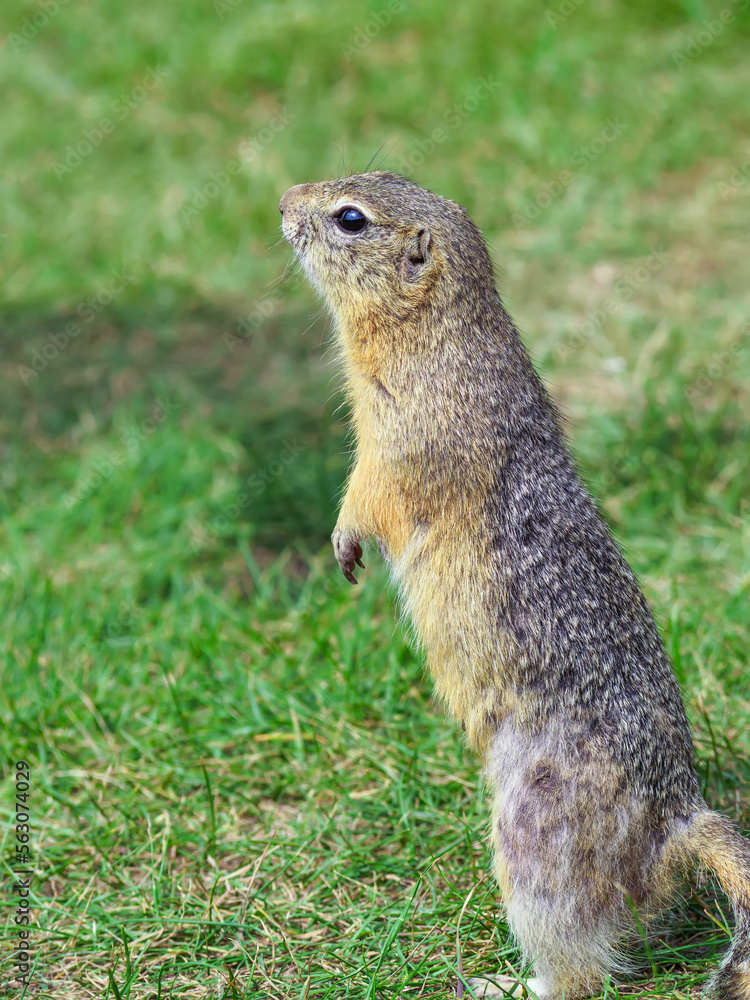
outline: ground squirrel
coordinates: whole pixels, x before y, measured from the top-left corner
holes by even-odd
[[[341,571],[352,584],[364,541],[375,535],[391,567],[425,653],[437,690],[482,760],[493,797],[492,834],[495,873],[504,897],[509,924],[534,972],[528,987],[541,998],[573,1000],[597,992],[608,974],[627,965],[620,948],[638,923],[663,907],[681,870],[696,857],[718,876],[732,903],[736,920],[733,946],[711,981],[712,996],[726,1000],[750,1000],[750,845],[724,817],[707,809],[695,777],[691,739],[680,694],[652,616],[635,578],[575,469],[556,411],[497,293],[491,262],[481,234],[462,207],[393,173],[373,172],[327,182],[296,185],[282,197],[283,232],[334,314],[357,442],[356,458],[332,540]],[[476,996],[503,996],[518,982],[502,975],[470,980]]]

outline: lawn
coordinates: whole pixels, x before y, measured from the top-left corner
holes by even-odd
[[[0,995],[15,998],[382,1000],[455,996],[459,961],[468,975],[519,966],[489,869],[488,812],[477,765],[432,695],[378,553],[370,551],[357,589],[343,581],[327,544],[348,465],[347,421],[329,348],[330,323],[280,238],[278,200],[288,185],[381,165],[465,204],[488,238],[505,300],[555,398],[564,409],[576,457],[654,607],[686,699],[706,800],[750,830],[750,689],[747,656],[750,615],[750,102],[750,13],[745,2],[554,1],[551,5],[380,1],[372,6],[235,0],[77,4],[47,1],[3,7],[3,171],[0,179],[1,337],[0,599],[5,621],[0,699],[5,926]],[[727,902],[711,883],[695,878],[639,955],[639,968],[606,996],[696,997],[727,943]],[[17,760],[30,764],[30,938],[19,938],[14,786]],[[26,939],[34,968],[25,987],[13,963]]]

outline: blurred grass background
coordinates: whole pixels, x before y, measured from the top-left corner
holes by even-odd
[[[180,997],[384,998],[455,994],[459,941],[465,970],[480,973],[518,964],[488,872],[487,815],[475,764],[438,707],[400,625],[377,553],[355,591],[336,572],[327,544],[347,466],[346,422],[328,349],[329,322],[301,278],[284,279],[291,251],[279,241],[278,199],[289,185],[380,165],[462,202],[488,237],[508,306],[570,424],[576,455],[655,607],[685,693],[707,799],[747,829],[750,824],[750,700],[747,665],[749,554],[748,453],[750,146],[750,16],[745,2],[507,2],[273,3],[245,0],[64,4],[49,0],[3,8],[0,246],[5,292],[1,308],[0,591],[5,622],[0,711],[6,777],[20,758],[31,762],[34,866],[31,987],[12,981],[13,910],[8,909],[1,975],[9,996],[145,998]],[[606,995],[694,996],[726,941],[726,903],[707,886],[692,885],[634,977]],[[16,835],[7,819],[2,856],[10,859]],[[12,782],[7,780],[1,810],[13,813]]]

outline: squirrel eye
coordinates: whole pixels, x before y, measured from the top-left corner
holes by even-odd
[[[340,227],[347,232],[360,232],[367,226],[368,222],[367,218],[355,208],[344,208],[337,214],[336,219]]]

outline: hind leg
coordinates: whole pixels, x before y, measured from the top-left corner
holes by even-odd
[[[504,821],[496,815],[493,822],[494,869],[506,906],[506,917],[511,930],[522,951],[524,962],[531,964],[533,971],[529,980],[502,974],[471,978],[469,982],[477,997],[522,997],[524,992],[541,1000],[575,1000],[597,993],[615,961],[613,922],[605,906],[600,910],[587,898],[583,901],[566,878],[561,879],[554,869],[564,863],[558,854],[526,858],[518,864],[503,843]],[[538,874],[533,878],[528,877],[529,865],[536,864]]]
[[[579,733],[543,734],[532,737],[510,729],[498,732],[488,775],[495,792],[493,823],[494,870],[506,904],[507,921],[522,950],[524,962],[533,965],[532,991],[545,1000],[575,1000],[597,992],[610,972],[627,967],[618,949],[619,940],[633,926],[630,905],[644,903],[653,868],[655,836],[644,802],[629,790],[622,774],[603,753],[588,753]],[[503,996],[497,987],[477,984],[479,996]]]
[[[541,1000],[554,995],[556,983],[546,981],[542,976],[534,976],[524,980],[499,972],[486,976],[471,977],[468,981],[477,997],[490,998],[513,997],[522,997],[524,992]],[[493,863],[494,873],[505,903],[511,898],[511,875],[507,860],[499,849],[499,826],[498,803],[496,799],[492,822],[494,856]],[[522,947],[524,943],[519,941]],[[517,937],[515,930],[511,927]]]

